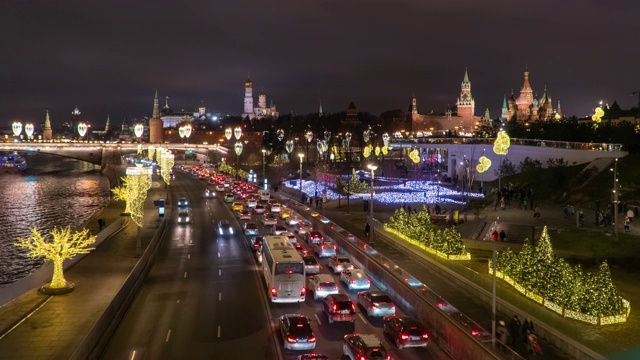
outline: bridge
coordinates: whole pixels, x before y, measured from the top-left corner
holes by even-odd
[[[195,153],[204,157],[219,156],[226,156],[228,152],[227,147],[216,145],[168,143],[162,144],[113,143],[105,143],[77,142],[73,143],[59,142],[11,142],[7,143],[0,143],[0,152],[9,152],[38,153],[54,155],[88,162],[96,165],[100,165],[103,171],[109,165],[120,165],[122,162],[122,156],[136,153],[139,145],[146,149],[151,145],[157,147],[161,146],[170,150],[177,151],[182,151],[193,150]]]
[[[511,145],[508,154],[502,158],[507,159],[514,164],[517,165],[527,157],[533,160],[539,160],[545,168],[549,159],[563,159],[570,165],[588,164],[600,159],[605,159],[597,163],[598,167],[608,159],[612,159],[625,157],[629,153],[622,150],[622,145],[610,143],[586,143],[510,138]],[[425,137],[423,138],[403,139],[389,138],[389,147],[396,149],[445,149],[447,153],[449,176],[453,176],[465,164],[464,159],[468,160],[471,170],[474,171],[480,157],[484,156],[490,159],[492,163],[491,169],[482,175],[484,181],[494,180],[498,177],[493,171],[501,161],[500,156],[493,152],[494,138],[437,138]]]

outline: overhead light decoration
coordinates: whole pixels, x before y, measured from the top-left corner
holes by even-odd
[[[322,140],[318,140],[317,143],[317,149],[320,154],[322,154],[325,150],[325,148],[322,142],[324,141]]]
[[[22,123],[15,121],[12,125],[12,129],[14,136],[18,137],[21,134],[22,130]]]
[[[594,115],[592,116],[593,124],[594,128],[596,128],[601,124],[602,120],[601,118],[605,114],[602,108],[600,106],[596,108],[595,111]]]
[[[326,142],[329,142],[331,138],[332,133],[329,131],[324,131],[324,138]]]
[[[134,127],[134,133],[137,138],[143,137],[142,136],[144,131],[144,127],[143,125],[138,123]]]
[[[348,133],[345,133],[345,139],[347,142],[347,147],[348,147],[350,142],[352,138],[352,134],[350,132],[346,132]]]
[[[419,152],[418,149],[414,149],[414,150],[410,152],[409,157],[414,163],[419,163],[421,159],[420,158]]]
[[[387,147],[389,146],[389,143],[390,137],[388,133],[383,133],[382,136],[384,146]]]
[[[508,153],[508,149],[510,146],[510,139],[508,135],[504,131],[500,131],[497,135],[497,137],[494,143],[493,152],[499,155],[507,155]]]
[[[381,148],[378,146],[376,146],[374,152],[376,156],[379,156],[381,151]]]
[[[371,145],[370,145],[363,147],[363,155],[366,159],[367,158],[371,155]]]
[[[31,138],[34,132],[34,125],[31,123],[27,123],[25,126],[25,132],[28,138]]]
[[[178,129],[179,136],[182,138],[186,137],[185,136],[185,132],[186,134],[185,128],[184,126],[180,126]]]
[[[231,128],[227,128],[226,130],[225,128],[225,138],[228,140],[230,140],[233,134],[233,132]]]
[[[236,144],[234,146],[235,153],[239,156],[242,152],[243,150],[243,146],[242,142],[236,142]]]
[[[365,143],[368,143],[370,139],[370,132],[371,134],[370,130],[365,130],[363,133],[363,139]]]
[[[388,153],[388,149],[387,145],[384,145],[381,149],[381,151],[383,155],[387,155]]]
[[[284,130],[282,129],[278,129],[277,132],[277,137],[279,141],[282,141],[284,138]]]
[[[288,153],[290,154],[293,150],[294,146],[294,142],[292,140],[288,140],[285,144],[285,148]]]
[[[190,136],[192,132],[192,126],[190,124],[186,124],[184,128],[185,128],[185,137],[188,139]]]
[[[80,137],[84,137],[86,135],[88,128],[87,124],[83,123],[79,123],[77,126],[78,134],[79,132]]]
[[[479,164],[476,165],[476,169],[478,172],[479,173],[483,173],[487,171],[491,166],[491,160],[484,156],[481,156],[479,159]]]
[[[238,140],[241,138],[242,134],[242,128],[238,127],[237,126],[234,130],[234,135],[237,141]]]

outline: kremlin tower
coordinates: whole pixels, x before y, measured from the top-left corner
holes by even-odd
[[[154,101],[154,104],[152,117],[149,122],[150,136],[150,143],[163,143],[163,122],[160,116],[159,104],[158,95],[158,90],[156,89]]]
[[[466,119],[470,119],[474,117],[475,102],[471,93],[471,85],[468,76],[467,70],[465,67],[465,73],[463,81],[461,87],[461,94],[456,103],[457,107],[457,114],[458,116]]]
[[[48,110],[46,110],[46,116],[44,128],[43,133],[43,140],[46,141],[51,141],[52,139],[52,130]]]

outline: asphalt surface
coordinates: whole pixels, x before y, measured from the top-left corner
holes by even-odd
[[[375,334],[395,359],[450,359],[433,341],[426,349],[406,349],[399,351],[383,335],[381,318],[369,318],[361,307],[357,308],[358,317],[354,324],[337,322],[330,325],[322,311],[321,300],[315,301],[312,294],[308,294],[306,301],[298,304],[270,304],[260,269],[249,246],[248,238],[242,234],[241,224],[248,221],[237,221],[229,204],[224,204],[221,191],[212,199],[202,199],[206,184],[185,173],[176,170],[177,180],[171,185],[174,199],[184,196],[189,198],[194,219],[191,225],[177,225],[174,220],[171,224],[171,236],[163,244],[157,260],[141,290],[103,355],[104,359],[210,358],[243,359],[295,359],[298,355],[311,352],[284,350],[276,320],[282,315],[293,313],[305,314],[311,321],[311,326],[317,338],[315,352],[325,354],[331,359],[342,359],[343,336],[355,332]],[[337,276],[326,270],[327,259],[319,259],[321,273],[332,274],[342,293],[347,293],[355,304],[357,291],[349,291]],[[221,237],[215,232],[217,220],[228,219],[234,227],[234,235]],[[259,225],[261,236],[270,233],[259,221],[261,215],[253,215],[252,222]],[[297,240],[311,252],[303,237]],[[403,314],[399,307],[397,314]]]

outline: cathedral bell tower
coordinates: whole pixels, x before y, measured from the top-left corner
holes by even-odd
[[[244,112],[243,117],[249,116],[253,114],[254,110],[253,104],[252,85],[250,78],[247,78],[245,85],[244,109]]]
[[[150,138],[150,143],[163,143],[163,122],[160,116],[159,103],[158,94],[158,90],[156,89],[154,100],[153,112],[152,117],[149,122]],[[168,98],[167,100],[167,107],[168,105]]]

